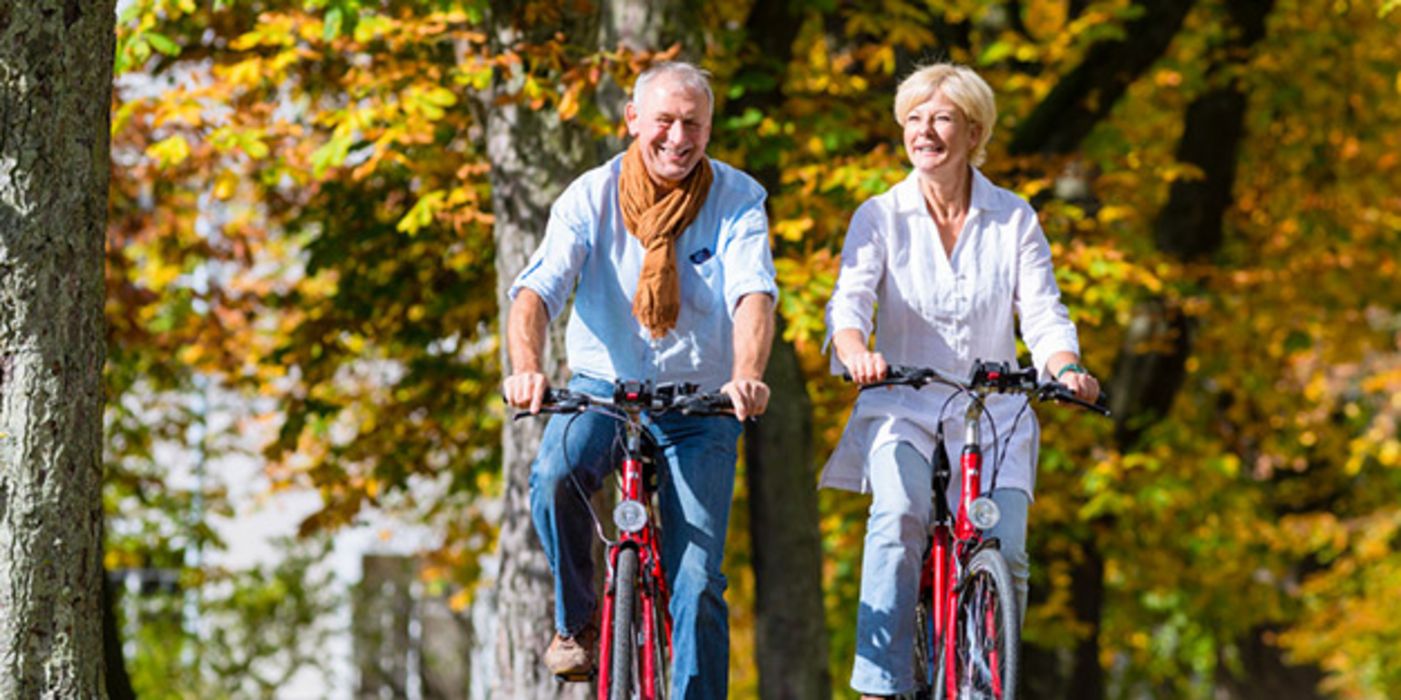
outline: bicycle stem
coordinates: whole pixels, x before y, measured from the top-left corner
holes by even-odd
[[[965,414],[965,445],[980,445],[980,425],[984,407],[981,396],[976,396],[969,401],[969,405]]]
[[[968,508],[974,498],[981,492],[981,459],[980,424],[984,406],[980,396],[975,395],[970,401],[965,416],[965,440],[960,456],[961,485],[958,512],[955,521],[955,535],[958,540],[965,541],[974,536],[976,529],[968,517]]]
[[[641,434],[643,429],[637,420],[625,421],[625,438],[626,448],[624,458],[625,462],[619,476],[623,481],[621,488],[624,499],[640,500],[642,493],[642,466],[640,462],[642,453],[641,440]],[[632,539],[627,536],[622,539]]]

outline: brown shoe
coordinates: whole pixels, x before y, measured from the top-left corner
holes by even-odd
[[[598,630],[594,623],[589,623],[583,629],[571,636],[556,634],[544,655],[544,663],[553,674],[565,681],[587,681],[594,675],[597,659]]]

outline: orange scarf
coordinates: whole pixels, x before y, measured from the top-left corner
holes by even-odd
[[[634,315],[649,331],[654,338],[661,338],[675,326],[680,308],[680,293],[675,241],[696,218],[707,197],[713,176],[708,159],[703,157],[686,177],[678,182],[659,185],[648,175],[638,141],[634,140],[624,155],[619,186],[620,201],[625,227],[644,247],[645,253],[632,309]]]

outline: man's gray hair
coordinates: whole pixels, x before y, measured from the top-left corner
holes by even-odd
[[[641,109],[641,103],[652,80],[661,76],[667,76],[677,81],[682,87],[704,93],[708,102],[710,115],[714,113],[714,96],[709,80],[711,76],[709,72],[690,63],[681,61],[665,61],[654,64],[642,73],[635,82],[632,97],[632,102],[635,109]]]

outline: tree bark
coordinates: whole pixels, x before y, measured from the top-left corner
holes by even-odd
[[[759,676],[759,695],[766,700],[824,698],[832,696],[821,572],[822,556],[812,442],[811,405],[795,347],[783,339],[781,317],[765,378],[772,391],[767,414],[746,429],[745,444],[746,481],[749,494],[749,530],[755,582],[755,645]],[[755,3],[745,26],[756,52],[747,65],[777,77],[769,90],[749,90],[726,106],[727,114],[738,115],[752,108],[767,112],[780,106],[782,98],[780,91],[802,19],[794,4],[786,2]],[[770,161],[748,169],[772,195],[780,186],[779,163]]]
[[[553,577],[532,526],[528,497],[528,474],[543,431],[543,420],[506,421],[503,426],[503,491],[497,549],[484,571],[487,580],[479,588],[473,616],[474,654],[470,694],[476,698],[587,698],[590,693],[587,684],[561,684],[549,673],[541,658],[553,634]],[[485,146],[490,161],[500,327],[504,338],[510,302],[506,292],[543,237],[551,205],[568,184],[591,164],[594,149],[586,130],[576,123],[562,121],[554,110],[537,110],[508,99],[496,99],[517,91],[516,77],[500,72],[495,86],[480,101]],[[528,27],[520,15],[523,2],[491,3],[487,20],[495,52],[506,52],[519,42],[539,40],[542,33],[562,28]],[[551,323],[542,363],[552,383],[559,386],[567,376],[563,353],[563,327],[567,314]],[[597,16],[564,10],[563,29],[569,36],[587,35],[596,26]],[[511,371],[504,342],[500,350],[503,372]]]
[[[1126,27],[1127,40],[1107,41],[1091,48],[1082,64],[1058,84],[1017,130],[1009,150],[1015,154],[1073,152],[1131,84],[1165,52],[1193,4],[1190,0],[1139,0],[1146,13]],[[1221,246],[1223,215],[1230,205],[1239,145],[1244,136],[1245,97],[1238,83],[1229,82],[1202,95],[1189,106],[1177,159],[1203,169],[1204,179],[1174,182],[1168,201],[1154,223],[1154,238],[1160,249],[1182,260],[1208,259]],[[1134,450],[1144,430],[1169,412],[1185,376],[1185,363],[1191,349],[1191,324],[1180,310],[1152,298],[1136,308],[1108,387],[1116,420],[1116,442],[1122,451]],[[1102,554],[1093,538],[1084,543],[1087,560],[1095,564],[1076,568],[1072,578],[1073,603],[1079,620],[1090,625],[1092,632],[1076,648],[1065,698],[1103,698],[1104,692],[1103,668],[1099,665],[1099,623],[1104,592]],[[1250,47],[1264,35],[1264,22],[1273,6],[1273,0],[1233,0],[1226,5],[1233,33],[1223,54],[1228,62],[1246,61]],[[1103,519],[1091,525],[1100,530],[1113,524]]]
[[[113,1],[37,0],[0,6],[0,698],[105,698],[102,621],[102,480],[103,249],[109,170],[109,112],[115,44],[115,9]]]
[[[752,561],[755,578],[756,654],[760,680],[759,695],[766,700],[798,700],[832,696],[821,570],[822,555],[812,447],[811,405],[795,348],[781,339],[781,323],[765,378],[772,389],[769,409],[760,421],[747,427],[745,442]]]
[[[1286,662],[1278,646],[1268,640],[1280,630],[1267,626],[1261,626],[1252,630],[1237,642],[1235,649],[1242,673],[1237,677],[1224,670],[1229,666],[1222,657],[1217,675],[1215,697],[1225,700],[1320,700],[1325,697],[1318,689],[1325,676],[1321,669],[1314,665],[1294,666]]]
[[[1125,25],[1123,39],[1105,40],[1091,47],[1080,64],[1060,81],[1028,117],[1018,126],[1008,150],[1015,155],[1038,153],[1065,154],[1073,152],[1094,127],[1110,110],[1131,84],[1163,54],[1180,28],[1195,0],[1139,0],[1135,4],[1143,8],[1144,14]]]
[[[117,613],[121,598],[114,583],[104,573],[102,582],[103,610],[102,624],[103,630],[105,677],[109,700],[136,700],[136,696],[126,669],[121,636],[118,626]]]
[[[1183,133],[1177,151],[1177,160],[1200,168],[1202,179],[1174,181],[1168,201],[1155,220],[1155,241],[1159,249],[1182,261],[1208,261],[1222,246],[1224,216],[1231,204],[1240,147],[1245,135],[1247,97],[1236,79],[1228,79],[1195,99],[1187,108]],[[1137,448],[1143,431],[1168,414],[1186,377],[1186,361],[1192,350],[1192,324],[1183,311],[1155,298],[1138,305],[1130,324],[1111,385],[1116,417],[1116,439],[1122,452]],[[1285,672],[1291,683],[1276,686],[1260,682],[1261,676],[1247,675],[1251,680],[1237,683],[1224,672],[1218,674],[1218,696],[1243,698],[1316,698],[1318,669],[1290,667],[1284,663],[1279,649],[1262,641],[1266,630],[1256,630],[1237,643],[1248,671]],[[1222,76],[1233,63],[1246,64],[1251,49],[1265,34],[1265,21],[1273,7],[1274,0],[1231,0],[1225,4],[1231,34],[1208,77]]]

